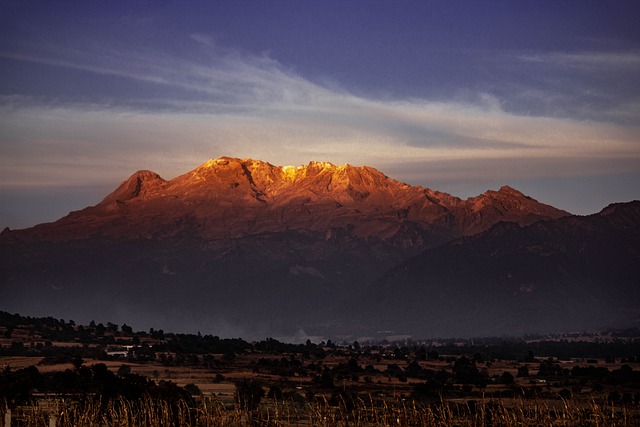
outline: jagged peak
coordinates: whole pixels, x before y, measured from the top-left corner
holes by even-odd
[[[516,189],[508,185],[503,185],[498,191],[498,193],[506,193],[523,195],[523,193]]]
[[[388,177],[373,167],[365,166],[354,166],[348,163],[337,165],[328,161],[311,161],[305,165],[297,165],[275,166],[270,163],[249,158],[238,158],[224,156],[209,160],[190,172],[178,178],[183,184],[192,183],[215,183],[223,188],[231,187],[235,193],[240,190],[259,192],[262,197],[280,194],[292,185],[302,183],[300,188],[306,190],[312,187],[317,187],[316,194],[324,193],[345,192],[344,197],[352,197],[356,193],[359,201],[363,195],[375,192],[374,188],[378,188],[385,193],[396,187],[403,189],[412,187]],[[334,196],[339,198],[344,196]]]
[[[286,166],[280,166],[279,169],[281,171],[283,178],[287,179],[291,181],[295,180],[306,168],[305,166],[296,166],[288,165]]]
[[[158,174],[149,170],[139,170],[133,174],[126,180],[114,191],[103,200],[102,203],[107,203],[115,201],[124,201],[132,199],[144,194],[150,189],[167,182]]]
[[[206,169],[229,166],[230,164],[251,165],[263,165],[271,167],[275,167],[274,166],[266,162],[249,158],[240,158],[225,156],[220,157],[211,159],[197,167],[196,170],[202,169]]]
[[[330,162],[324,161],[310,161],[308,165],[308,167],[313,167],[323,169],[335,169],[339,167]],[[347,166],[348,164],[344,165]]]
[[[261,166],[265,166],[270,169],[274,167],[266,162],[256,161],[252,159],[243,159],[232,157],[223,156],[214,159],[210,159],[182,177],[188,177],[188,181],[207,181],[210,176],[218,176],[226,171],[235,170],[242,170],[250,180],[250,170],[255,168],[256,165]]]
[[[276,166],[270,163],[250,158],[240,158],[223,156],[217,158],[211,159],[199,166],[190,173],[193,175],[199,176],[208,174],[212,170],[217,170],[222,168],[239,167],[245,168],[251,172],[260,171],[264,171],[270,173],[279,171],[283,178],[295,179],[302,175],[316,174],[321,172],[338,173],[352,170],[356,170],[362,173],[364,172],[381,174],[381,172],[366,166],[353,166],[348,163],[341,165],[337,165],[331,162],[325,161],[310,161],[308,164],[295,166],[291,165],[280,166]]]
[[[528,198],[525,194],[518,190],[508,185],[504,185],[497,190],[488,190],[483,193],[477,197],[485,197],[506,196],[512,196]]]
[[[324,170],[324,169],[333,171],[350,169],[350,168],[366,170],[372,170],[372,168],[365,166],[354,166],[348,163],[341,165],[337,165],[328,161],[310,161],[308,164],[295,166],[294,165],[276,166],[268,162],[257,160],[250,158],[241,158],[226,156],[222,156],[217,158],[213,158],[198,166],[195,170],[207,169],[228,166],[231,164],[237,164],[247,166],[263,166],[272,169],[278,169],[284,172],[290,173],[292,171],[303,171],[307,169],[317,169]]]
[[[128,181],[136,179],[143,181],[154,180],[159,179],[164,181],[164,180],[160,175],[155,172],[148,170],[140,170],[132,174],[127,181]]]

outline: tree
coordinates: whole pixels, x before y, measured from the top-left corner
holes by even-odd
[[[504,371],[500,377],[500,383],[503,384],[513,384],[514,382],[514,377],[510,372],[506,371]]]
[[[552,359],[548,359],[540,362],[538,373],[538,377],[547,377],[560,376],[562,373],[562,368],[558,364],[554,363]]]
[[[567,400],[571,398],[572,396],[572,392],[569,390],[565,388],[564,388],[558,392],[558,394],[562,399]]]
[[[518,368],[517,377],[528,377],[529,375],[529,371],[527,366],[519,366]]]
[[[333,388],[334,386],[334,380],[333,375],[328,367],[324,367],[321,374],[317,379],[317,381],[320,387],[329,388]]]
[[[124,377],[130,374],[131,374],[131,366],[124,364],[119,367],[117,372],[120,377]]]
[[[455,361],[452,369],[454,376],[455,382],[461,384],[475,384],[481,381],[482,379],[476,366],[474,362],[464,356],[462,356]]]
[[[414,360],[405,368],[405,372],[408,377],[416,378],[419,377],[422,372],[422,369],[418,362]]]
[[[236,402],[242,410],[251,411],[256,410],[263,396],[264,398],[264,391],[260,384],[253,380],[244,379],[236,383],[236,389],[234,397]]]
[[[73,357],[72,362],[73,365],[75,370],[77,371],[81,368],[84,363],[84,360],[78,355],[77,355]]]
[[[106,330],[104,325],[102,323],[98,323],[95,328],[95,332],[96,336],[100,336],[104,335]]]
[[[38,387],[42,384],[43,380],[42,376],[36,367],[32,366],[14,371],[7,366],[0,374],[0,400],[10,408],[25,404],[31,400],[32,396],[32,390]]]
[[[439,359],[439,355],[437,351],[433,350],[431,351],[430,351],[426,354],[427,360],[433,361]]]
[[[202,393],[198,386],[192,383],[188,383],[183,387],[185,391],[186,391],[193,396],[197,396],[202,394]]]

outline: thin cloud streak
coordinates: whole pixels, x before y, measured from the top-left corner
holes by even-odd
[[[551,52],[524,54],[520,56],[520,59],[526,62],[545,63],[552,64],[557,66],[581,68],[586,67],[590,69],[598,68],[598,70],[609,69],[619,69],[633,71],[640,70],[640,52],[636,51],[618,52],[614,52],[593,51],[591,52]]]

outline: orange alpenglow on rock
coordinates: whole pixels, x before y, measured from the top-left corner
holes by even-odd
[[[507,186],[465,200],[420,186],[411,186],[388,177],[376,169],[367,166],[337,165],[327,162],[311,162],[305,166],[276,166],[258,160],[221,157],[210,160],[193,170],[168,181],[151,171],[138,171],[95,206],[77,211],[53,223],[36,226],[32,230],[33,235],[52,240],[65,240],[96,235],[104,236],[151,237],[170,236],[187,231],[208,239],[228,238],[287,230],[327,231],[333,229],[347,229],[355,236],[377,240],[397,240],[400,246],[430,246],[453,237],[475,234],[500,221],[511,221],[524,225],[543,219],[559,218],[569,213],[541,203]],[[423,232],[436,236],[433,242],[424,242]],[[416,231],[407,239],[407,227]]]

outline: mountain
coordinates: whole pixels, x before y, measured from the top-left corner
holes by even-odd
[[[640,201],[613,204],[596,214],[588,216],[568,216],[556,220],[542,221],[523,227],[513,223],[498,223],[483,233],[454,241],[416,256],[393,269],[378,280],[358,298],[360,323],[374,315],[376,325],[367,322],[367,328],[392,328],[423,336],[478,336],[533,333],[637,325],[640,321]]]
[[[522,224],[564,216],[568,213],[538,202],[507,186],[466,200],[428,189],[399,182],[370,167],[338,166],[325,162],[312,162],[305,166],[276,166],[260,161],[222,157],[207,162],[190,172],[168,181],[151,171],[136,172],[98,205],[76,212],[54,223],[40,225],[20,234],[23,239],[54,241],[76,240],[95,236],[117,238],[169,238],[181,235],[211,240],[237,238],[253,235],[293,231],[326,233],[330,230],[343,230],[356,238],[368,239],[399,247],[423,249],[424,245],[433,246],[460,236],[474,234],[499,221],[512,221]]]
[[[0,289],[3,295],[0,309],[84,320],[101,319],[138,325],[209,331],[223,335],[262,336],[266,334],[297,333],[297,328],[329,323],[330,308],[363,292],[370,283],[401,261],[459,238],[479,233],[504,220],[523,226],[564,217],[570,214],[534,200],[507,186],[464,200],[441,192],[401,183],[370,167],[313,162],[305,166],[276,166],[261,161],[223,157],[207,162],[185,174],[167,181],[152,171],[138,171],[96,205],[71,213],[60,220],[23,230],[5,230],[0,236]]]

